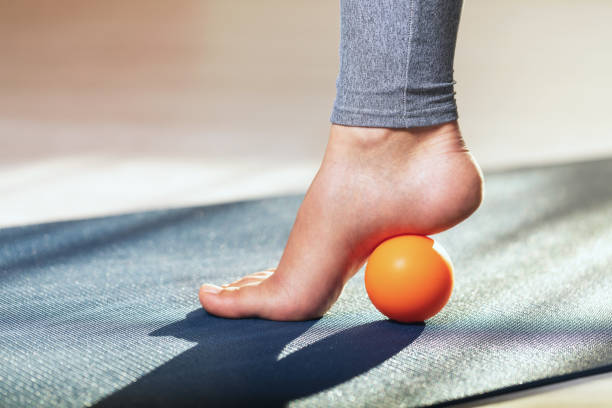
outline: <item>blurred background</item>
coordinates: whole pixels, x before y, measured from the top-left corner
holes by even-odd
[[[191,0],[0,1],[0,227],[172,206],[194,205],[305,191],[318,167],[326,144],[338,65],[339,1],[321,0]],[[469,0],[464,3],[454,67],[461,126],[467,142],[486,171],[612,156],[612,124],[610,120],[612,2],[601,0],[578,2],[568,0],[504,1]]]

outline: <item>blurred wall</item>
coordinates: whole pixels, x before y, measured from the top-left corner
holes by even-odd
[[[486,167],[509,167],[518,165],[612,156],[612,123],[610,114],[612,85],[608,77],[612,71],[612,2],[605,0],[572,1],[568,0],[521,0],[505,1],[465,0],[457,48],[455,70],[457,85],[457,96],[463,129],[479,160]]]
[[[55,1],[0,0],[0,164],[64,155],[87,154],[187,156],[204,160],[251,158],[284,162],[320,160],[326,142],[329,116],[335,92],[339,15],[338,1],[323,0],[219,0]],[[494,2],[483,0],[469,0],[464,3],[455,68],[461,122],[466,138],[482,164],[489,168],[612,155],[612,125],[609,119],[612,63],[612,2],[605,0],[584,1],[556,0]]]
[[[0,144],[0,161],[79,152],[127,154],[193,155],[204,160],[223,156],[297,159],[319,157],[327,137],[329,111],[333,102],[337,54],[337,7],[324,1],[178,1],[148,0],[144,1],[2,0],[0,4]]]

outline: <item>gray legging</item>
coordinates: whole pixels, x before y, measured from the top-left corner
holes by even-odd
[[[462,0],[341,0],[340,68],[336,84],[337,93],[330,119],[332,123],[354,126],[403,128],[432,125],[452,121],[458,117],[454,95],[453,64],[455,46],[462,4]]]

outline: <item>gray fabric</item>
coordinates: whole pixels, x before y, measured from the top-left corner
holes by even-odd
[[[488,174],[485,204],[471,219],[437,237],[455,262],[456,286],[446,309],[423,325],[405,325],[389,322],[370,304],[364,289],[362,269],[348,284],[336,305],[321,320],[287,323],[256,320],[228,320],[209,316],[199,306],[196,292],[201,282],[223,283],[252,271],[276,265],[287,238],[302,196],[293,196],[204,207],[169,210],[0,230],[0,406],[82,406],[100,401],[100,406],[167,405],[171,402],[205,406],[266,404],[270,406],[411,406],[438,404],[612,369],[612,160],[571,165]]]
[[[336,83],[337,93],[330,120],[334,123],[345,125],[402,128],[439,124],[457,119],[457,110],[454,96],[453,63],[462,0],[389,0],[381,1],[359,0],[341,0],[340,68]]]

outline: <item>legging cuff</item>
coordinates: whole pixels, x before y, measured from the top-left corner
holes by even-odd
[[[407,128],[436,125],[456,120],[458,119],[458,113],[456,105],[454,103],[450,105],[403,116],[400,112],[396,113],[369,111],[366,112],[358,109],[351,109],[334,104],[330,120],[334,124],[349,126],[370,127],[399,128]]]

